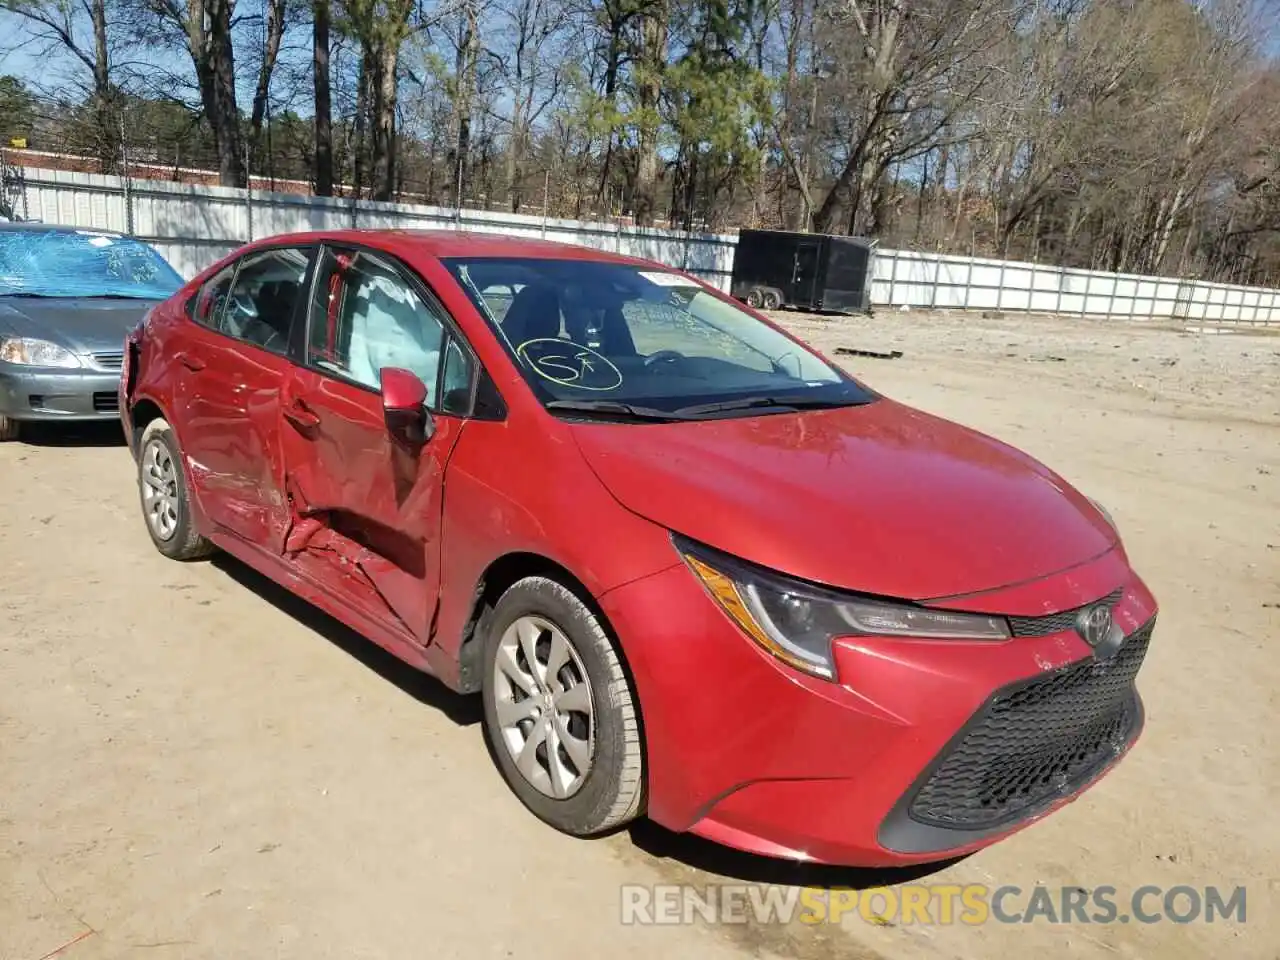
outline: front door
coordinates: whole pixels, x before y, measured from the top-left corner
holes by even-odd
[[[279,553],[290,519],[283,486],[283,465],[280,446],[280,396],[292,367],[287,355],[295,317],[300,318],[310,251],[294,248],[279,248],[251,253],[211,279],[195,300],[191,318],[195,321],[184,338],[175,391],[176,421],[183,426],[180,441],[201,508],[212,523],[250,542]]]
[[[420,279],[401,264],[364,250],[333,248],[321,253],[309,307],[305,365],[295,369],[282,399],[286,485],[295,518],[285,544],[286,557],[303,573],[375,618],[409,632],[421,645],[427,642],[439,581],[439,552],[444,470],[465,421],[442,397],[469,400],[471,379],[476,363],[454,335],[446,313]],[[424,439],[405,438],[388,427],[380,390],[382,368],[409,369],[425,382],[430,426]]]

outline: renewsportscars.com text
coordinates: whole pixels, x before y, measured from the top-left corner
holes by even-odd
[[[718,923],[838,924],[859,919],[876,925],[1027,924],[1197,923],[1246,922],[1246,887],[1144,885],[1125,890],[1103,884],[1094,888],[967,884],[909,884],[860,890],[786,887],[755,884],[672,885],[627,885],[621,889],[621,922],[628,925]]]

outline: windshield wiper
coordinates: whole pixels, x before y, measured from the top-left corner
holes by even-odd
[[[558,412],[576,413],[614,418],[620,417],[651,421],[671,421],[689,419],[678,412],[671,412],[617,401],[603,400],[552,400],[545,404],[546,409]]]
[[[760,408],[817,409],[827,409],[861,405],[867,401],[850,398],[822,398],[797,395],[793,396],[757,396],[678,408],[674,413],[686,417],[695,417],[706,414]]]

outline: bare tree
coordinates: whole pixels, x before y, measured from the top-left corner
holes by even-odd
[[[560,94],[566,61],[563,46],[566,12],[557,0],[501,0],[492,8],[496,29],[490,34],[492,41],[485,51],[502,83],[509,104],[509,116],[498,118],[508,125],[505,171],[512,211],[519,212],[522,203],[523,163],[531,148],[531,131],[542,115]]]
[[[120,91],[113,73],[112,46],[109,35],[106,0],[0,0],[0,7],[25,23],[36,42],[51,43],[66,50],[89,75],[89,106],[95,126],[96,153],[104,173],[115,172],[118,163],[121,135],[118,105]]]

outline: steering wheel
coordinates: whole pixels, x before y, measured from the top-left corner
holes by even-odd
[[[656,352],[646,357],[643,363],[644,367],[650,367],[661,362],[673,362],[685,359],[684,355],[675,350],[665,349]]]

